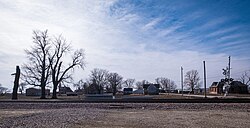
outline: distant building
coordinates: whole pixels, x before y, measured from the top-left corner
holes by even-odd
[[[73,92],[77,93],[79,95],[85,94],[86,92],[86,90],[84,89],[78,89]]]
[[[66,94],[68,96],[77,96],[78,93],[77,92],[73,92],[70,87],[63,86],[65,87],[59,87],[59,94]]]
[[[247,94],[248,92],[248,86],[239,81],[233,81],[230,83],[230,87],[228,93],[244,94]],[[213,82],[209,89],[209,93],[212,94],[223,94],[224,92],[223,90],[224,82]]]
[[[143,85],[144,93],[144,94],[153,95],[158,95],[159,93],[159,89],[160,85],[158,84],[145,84]]]
[[[238,81],[234,81],[230,84],[229,93],[245,94],[249,93],[248,92],[248,86],[247,85],[242,83],[243,82]]]
[[[32,88],[28,88],[27,90],[26,88],[26,96],[41,96],[41,89]],[[50,95],[50,90],[49,89],[45,89],[45,93],[46,95]]]
[[[129,95],[133,93],[133,88],[124,88],[123,91],[124,96],[125,95]]]
[[[224,82],[213,82],[209,89],[209,93],[212,94],[222,94],[223,92],[223,90]]]
[[[86,92],[88,93],[86,94],[100,94],[98,93],[103,94],[103,89],[102,85],[101,87],[96,84],[90,84],[87,88]],[[98,91],[101,90],[100,92]],[[102,89],[99,89],[100,88]]]
[[[134,91],[133,90],[133,94],[137,94],[142,95],[144,94],[144,90],[142,89],[138,89]]]
[[[59,87],[59,94],[66,94],[68,92],[73,92],[70,87],[69,87],[63,86],[65,87]]]

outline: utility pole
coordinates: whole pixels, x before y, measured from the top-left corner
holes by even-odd
[[[231,56],[229,56],[229,60],[228,67],[229,68],[228,71],[229,75],[228,73],[228,79],[230,80],[231,75],[230,77],[230,71],[231,67],[230,66]]]
[[[222,87],[226,89],[224,89],[225,91],[224,97],[225,96],[229,95],[228,94],[228,93],[230,86],[231,81],[233,81],[233,78],[232,80],[230,75],[231,71],[230,73],[231,67],[230,62],[231,64],[230,60],[231,62],[231,55],[230,57],[229,55],[228,60],[229,58],[228,67],[225,68],[227,69],[223,69],[223,75],[225,75],[224,86]]]
[[[183,95],[183,68],[181,66],[181,80],[182,92],[182,97]]]
[[[204,67],[204,92],[205,98],[207,98],[206,93],[206,70],[205,61],[203,61]]]

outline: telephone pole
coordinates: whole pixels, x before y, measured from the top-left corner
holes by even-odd
[[[206,70],[205,61],[203,61],[204,67],[204,92],[205,98],[207,98],[206,93]]]
[[[224,97],[225,96],[229,95],[228,94],[228,90],[229,92],[230,85],[233,80],[230,75],[231,74],[230,70],[231,72],[231,67],[230,62],[231,64],[230,60],[231,62],[231,55],[230,57],[229,55],[228,60],[229,58],[228,67],[225,68],[227,69],[223,69],[223,75],[225,75],[224,86],[222,87],[226,89],[224,89],[225,91]]]
[[[183,67],[181,67],[181,80],[182,92],[182,97],[183,95]]]
[[[229,60],[228,67],[229,68],[228,71],[228,77],[229,81],[231,76],[230,75],[230,71],[231,67],[230,66],[231,56],[229,56]]]

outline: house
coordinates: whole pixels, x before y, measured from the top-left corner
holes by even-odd
[[[143,85],[144,93],[145,94],[154,95],[158,95],[159,93],[159,89],[160,85],[158,84],[145,84]]]
[[[232,81],[230,84],[230,85],[228,93],[231,93],[244,94],[248,93],[248,86],[239,81]],[[209,89],[209,93],[212,94],[223,94],[224,92],[223,88],[224,84],[224,82],[213,82]]]
[[[249,93],[248,92],[248,86],[247,85],[242,83],[243,82],[237,81],[232,81],[230,85],[229,92],[230,93],[245,94]]]
[[[123,91],[124,96],[125,95],[129,95],[133,93],[133,88],[124,88]]]
[[[86,94],[96,94],[103,93],[103,91],[99,92],[99,86],[96,84],[90,84],[87,88],[86,92],[88,93]],[[103,90],[102,86],[101,89],[102,90]]]
[[[222,94],[223,92],[223,90],[224,82],[213,82],[209,89],[209,93],[212,94]]]
[[[86,92],[86,90],[84,89],[78,89],[73,92],[77,93],[79,95],[85,94]]]
[[[70,87],[63,86],[65,87],[59,87],[59,94],[66,94],[68,96],[77,96],[78,93],[77,92],[73,92]]]
[[[41,89],[32,88],[28,88],[27,90],[26,88],[26,96],[41,96]],[[49,89],[45,89],[45,93],[46,95],[50,95],[50,90]]]
[[[73,92],[70,87],[69,87],[63,86],[65,87],[59,87],[59,94],[66,94],[68,92]]]
[[[142,89],[138,89],[134,91],[133,90],[133,94],[143,95],[144,94],[144,90]]]

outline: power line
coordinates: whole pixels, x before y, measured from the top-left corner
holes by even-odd
[[[213,59],[215,60],[209,59],[206,60],[205,58],[206,62],[227,62],[227,60],[223,60],[223,61],[220,59],[217,60]],[[246,61],[250,60],[250,58],[246,58],[242,59],[232,59],[232,61]]]

